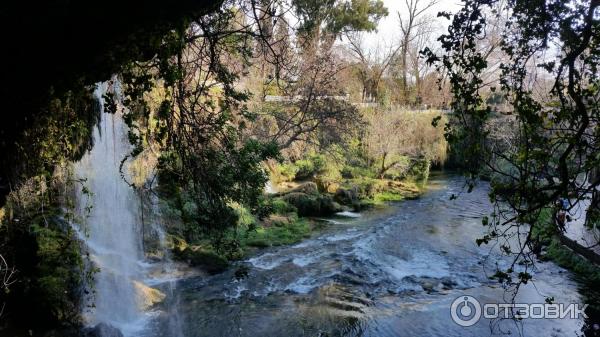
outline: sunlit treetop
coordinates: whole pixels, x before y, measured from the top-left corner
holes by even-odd
[[[376,30],[378,21],[383,17],[388,16],[388,11],[381,0],[353,0],[349,1],[329,0],[293,0],[296,13],[301,22],[300,30],[305,32],[314,33],[325,32],[337,37],[340,33],[352,31],[372,31]]]

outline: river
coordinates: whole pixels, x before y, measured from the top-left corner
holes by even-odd
[[[158,310],[143,333],[144,337],[163,336],[175,337],[226,336],[379,336],[491,336],[508,332],[528,336],[579,336],[584,323],[582,319],[526,319],[519,323],[512,320],[481,320],[473,326],[463,328],[451,320],[450,305],[458,296],[469,295],[484,303],[502,303],[510,296],[490,277],[497,263],[504,267],[507,262],[493,248],[476,246],[475,239],[482,235],[481,217],[488,214],[491,208],[487,196],[488,187],[483,182],[470,193],[463,193],[463,179],[456,175],[434,174],[429,182],[427,191],[420,199],[403,201],[385,209],[367,212],[358,217],[340,217],[329,219],[330,225],[316,236],[295,245],[262,250],[259,255],[235,264],[229,271],[213,276],[200,276],[181,279],[169,291],[171,295]],[[516,302],[544,303],[545,296],[553,296],[556,303],[579,303],[583,300],[570,273],[550,262],[539,262],[532,281],[520,289]],[[460,194],[457,199],[451,201],[451,194]]]

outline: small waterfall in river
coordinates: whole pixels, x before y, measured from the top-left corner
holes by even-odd
[[[84,315],[88,324],[106,323],[118,328],[126,335],[133,335],[144,326],[143,322],[149,316],[145,311],[149,306],[144,303],[149,292],[158,292],[146,286],[143,282],[146,276],[142,240],[142,228],[140,199],[122,177],[119,168],[121,161],[130,152],[130,145],[127,139],[127,128],[118,112],[114,114],[104,113],[102,95],[107,91],[107,83],[99,84],[95,92],[101,111],[101,121],[94,133],[95,146],[75,166],[75,177],[86,179],[84,184],[91,193],[87,196],[82,193],[78,196],[80,210],[85,210],[87,203],[93,206],[87,214],[81,214],[85,219],[79,229],[79,233],[93,265],[97,270],[94,274],[88,306]]]

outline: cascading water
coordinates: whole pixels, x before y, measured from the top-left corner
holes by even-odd
[[[130,151],[130,145],[127,139],[127,128],[119,114],[104,114],[102,95],[107,89],[107,84],[98,84],[95,94],[101,108],[101,123],[94,133],[95,146],[75,166],[75,173],[78,178],[86,179],[85,185],[91,193],[90,195],[79,195],[80,209],[84,210],[89,201],[92,207],[88,214],[82,214],[85,222],[80,228],[81,237],[89,253],[92,263],[98,270],[94,275],[93,291],[89,301],[92,305],[83,314],[90,325],[106,323],[118,328],[126,335],[132,335],[143,326],[143,322],[148,315],[144,311],[143,299],[139,295],[147,289],[143,283],[144,276],[144,254],[142,245],[140,201],[132,189],[122,178],[119,168],[121,161]]]
[[[79,231],[93,263],[99,270],[94,276],[93,307],[85,313],[89,325],[107,323],[120,329],[125,336],[147,337],[220,336],[304,336],[308,335],[377,336],[463,336],[467,330],[450,321],[449,307],[453,299],[466,293],[492,301],[500,301],[506,293],[483,273],[482,265],[496,259],[498,263],[505,263],[502,257],[489,258],[474,243],[482,232],[480,217],[488,214],[487,189],[480,186],[459,201],[452,201],[450,196],[462,191],[463,179],[450,179],[447,188],[441,185],[418,200],[406,201],[379,215],[366,215],[356,222],[332,222],[325,234],[292,246],[275,248],[247,260],[219,275],[178,278],[176,266],[167,259],[151,264],[146,263],[142,244],[143,232],[152,231],[163,247],[162,254],[156,254],[157,258],[168,256],[165,233],[159,225],[146,217],[147,228],[143,231],[140,199],[121,177],[120,163],[130,149],[127,139],[127,129],[120,116],[102,113],[100,127],[95,132],[95,146],[75,167],[76,176],[86,179],[93,207]],[[545,263],[536,275],[536,285],[522,289],[520,294],[529,302],[541,300],[542,293],[555,296],[560,303],[578,303],[580,298],[573,283],[551,263]],[[582,320],[532,320],[526,326],[531,335],[560,335],[555,332],[580,330]],[[148,297],[164,299],[164,295],[146,285],[158,286],[169,296],[162,305],[162,314],[154,315],[150,309],[155,302]],[[490,335],[490,322],[482,321],[468,331],[473,336]],[[97,88],[96,95],[100,105],[106,88],[105,83]],[[82,211],[88,206],[87,196],[82,194],[79,198]],[[119,334],[107,334],[100,331],[101,337],[115,337]],[[239,276],[237,270],[245,271],[246,276]]]

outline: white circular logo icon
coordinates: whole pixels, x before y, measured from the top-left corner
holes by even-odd
[[[468,327],[474,325],[481,317],[482,311],[480,303],[472,296],[460,296],[453,301],[451,307],[451,316],[453,321],[458,324],[464,327]]]

